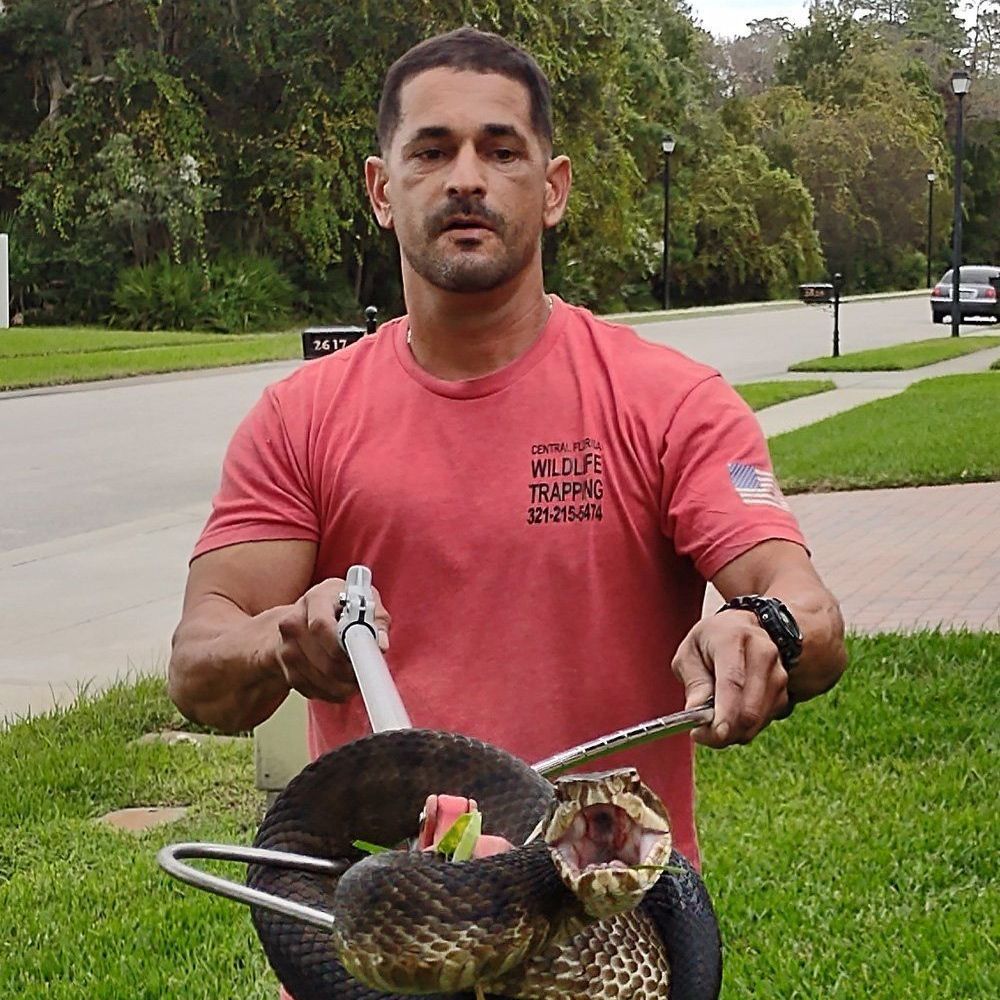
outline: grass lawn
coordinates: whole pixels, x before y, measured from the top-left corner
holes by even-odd
[[[742,384],[733,386],[754,411],[794,399],[835,389],[835,383],[829,380],[778,380]]]
[[[769,446],[784,491],[795,492],[904,486],[1000,480],[1000,423],[997,404],[1000,399],[1000,374],[987,372],[940,377],[917,382],[898,395],[877,400],[802,428],[769,439]]]
[[[895,636],[853,640],[850,673],[826,700],[801,706],[788,722],[776,724],[750,747],[698,754],[700,826],[707,880],[723,929],[727,962],[725,998],[844,998],[976,998],[1000,995],[1000,968],[989,940],[1000,906],[996,867],[996,729],[984,724],[981,709],[1000,699],[1000,635],[925,635],[906,638]]]
[[[957,338],[946,336],[845,354],[837,358],[827,357],[816,358],[790,365],[789,371],[893,371],[917,368],[992,347],[1000,347],[1000,336],[995,335],[977,336],[970,335]]]
[[[0,390],[65,384],[145,374],[225,366],[275,360],[301,358],[301,337],[299,332],[234,335],[206,333],[112,331],[99,328],[39,328],[0,331]]]
[[[1000,697],[1000,635],[928,634],[911,637],[854,638],[850,673],[825,702],[802,706],[787,723],[776,724],[751,747],[699,752],[700,818],[707,879],[724,930],[727,999],[915,997],[955,1000],[999,995],[1000,975],[985,936],[1000,906],[995,875],[995,734],[982,713]],[[171,881],[155,865],[154,854],[161,845],[188,839],[249,844],[259,816],[249,746],[129,745],[136,736],[176,720],[158,682],[147,680],[0,734],[0,939],[4,944],[0,985],[10,996],[67,1000],[275,998],[274,987],[244,908]],[[95,826],[92,820],[111,808],[151,804],[191,804],[191,815],[181,823],[136,837]]]
[[[83,997],[138,1000],[243,998],[276,1000],[276,991],[247,916],[240,909],[174,883],[155,864],[154,853],[161,845],[186,839],[249,843],[257,826],[261,800],[253,787],[252,749],[248,741],[216,746],[129,746],[133,737],[180,721],[165,697],[162,681],[144,680],[133,688],[118,688],[99,700],[0,731],[0,772],[4,777],[0,800],[0,990],[11,995],[69,1000]],[[135,836],[96,825],[93,820],[111,809],[155,804],[192,805],[188,818],[173,826]]]

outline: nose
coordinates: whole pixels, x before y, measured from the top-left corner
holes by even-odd
[[[473,143],[465,143],[459,148],[450,165],[450,170],[446,179],[448,197],[474,196],[483,197],[486,193],[486,181],[482,162]]]

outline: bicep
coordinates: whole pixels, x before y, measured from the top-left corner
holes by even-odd
[[[199,556],[191,563],[184,599],[184,617],[207,604],[217,604],[220,599],[233,605],[245,614],[253,616],[276,606],[295,603],[311,585],[314,571],[317,547],[315,542],[303,540],[265,540],[234,544],[210,551]]]

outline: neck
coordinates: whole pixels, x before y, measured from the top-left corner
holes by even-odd
[[[404,285],[409,323],[410,347],[417,362],[428,373],[438,378],[455,381],[485,376],[506,366],[526,352],[538,338],[548,319],[551,308],[550,299],[545,295],[540,268],[527,275],[519,275],[501,287],[482,293],[460,293],[443,291],[428,284],[406,268],[404,262]]]

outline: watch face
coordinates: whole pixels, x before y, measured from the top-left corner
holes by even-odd
[[[797,624],[794,619],[782,603],[775,603],[774,610],[778,619],[793,636],[796,640],[800,640],[802,636]]]

